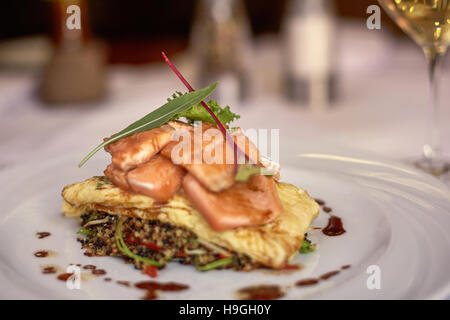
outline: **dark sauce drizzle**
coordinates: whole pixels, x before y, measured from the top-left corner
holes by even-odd
[[[164,291],[180,291],[185,290],[189,288],[189,286],[172,282],[166,283],[161,283],[153,281],[142,281],[144,282],[139,282],[135,284],[135,287],[147,291],[146,296],[142,299],[148,300],[152,300],[157,298],[158,297],[155,291],[157,290]]]
[[[245,300],[271,300],[278,299],[284,296],[285,294],[284,290],[280,286],[276,285],[259,285],[257,286],[252,286],[243,288],[238,291],[238,294]]]
[[[256,286],[252,286],[243,288],[238,291],[238,293],[242,299],[253,300],[268,300],[282,298],[285,294],[285,292],[281,286],[275,285],[260,285]],[[341,272],[338,270],[333,270],[322,275],[317,278],[312,278],[302,279],[296,282],[294,286],[301,287],[310,286],[318,284],[322,281],[327,280]],[[350,265],[345,265],[340,268],[343,270],[350,268]]]
[[[295,283],[296,286],[308,286],[317,284],[321,281],[326,280],[339,274],[341,272],[338,270],[333,270],[322,275],[317,278],[313,278],[305,279],[300,280]],[[344,265],[339,269],[344,270],[349,269],[352,265]]]
[[[45,274],[53,274],[57,272],[56,267],[52,266],[47,266],[42,269],[42,273]]]
[[[338,216],[331,215],[328,220],[328,224],[322,231],[325,235],[330,236],[337,236],[341,235],[347,231],[343,228],[343,224],[341,218],[337,217]]]
[[[86,265],[82,267],[84,268],[82,269],[89,270],[89,269],[92,270],[96,269],[96,266],[94,265]]]
[[[333,211],[331,207],[326,206],[326,202],[324,200],[318,199],[314,199],[322,208],[322,210],[330,215],[328,222],[328,224],[322,231],[325,235],[330,236],[337,236],[341,235],[347,231],[343,228],[342,218],[329,214]]]
[[[51,235],[51,233],[49,232],[37,232],[36,234],[39,239],[42,239]]]
[[[323,208],[324,212],[328,213],[332,212],[332,208],[328,207],[329,206],[324,206]]]
[[[340,271],[338,270],[333,270],[335,271],[331,271],[324,274],[319,277],[322,280],[327,280],[332,277],[340,273]]]
[[[325,201],[324,201],[320,199],[314,199],[317,203],[317,205],[318,203],[320,207],[321,206],[325,205]]]
[[[118,280],[120,281],[116,281],[117,284],[122,285],[128,287],[131,285],[129,281],[122,281]]]
[[[93,269],[92,272],[92,274],[97,275],[105,275],[106,273],[106,271],[102,269]]]
[[[57,279],[63,281],[67,281],[70,277],[71,275],[72,277],[73,273],[64,273],[59,275],[58,275]]]
[[[39,258],[44,258],[48,256],[49,254],[50,253],[46,250],[41,250],[36,252],[35,251],[34,255]]]
[[[306,279],[300,280],[295,283],[296,286],[308,286],[317,284],[320,280],[318,279],[312,278],[310,279]]]

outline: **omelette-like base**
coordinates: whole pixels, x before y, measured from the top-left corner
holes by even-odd
[[[219,232],[212,229],[199,212],[195,209],[182,191],[177,194],[165,204],[159,204],[149,197],[124,191],[105,181],[103,177],[94,177],[81,182],[66,186],[61,193],[64,199],[63,209],[65,216],[79,218],[83,213],[95,210],[102,211],[110,214],[137,217],[143,219],[155,219],[182,227],[194,233],[200,238],[236,252],[247,255],[255,261],[272,268],[279,269],[284,267],[291,257],[296,255],[309,226],[319,213],[319,205],[310,197],[306,191],[289,184],[277,182],[277,189],[283,208],[283,214],[271,223],[256,227],[243,227]]]

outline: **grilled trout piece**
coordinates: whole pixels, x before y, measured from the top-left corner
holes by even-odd
[[[227,163],[226,155],[227,143],[223,141],[222,132],[210,124],[203,123],[202,128],[201,137],[197,137],[193,127],[182,129],[188,135],[181,135],[179,140],[171,142],[161,150],[161,154],[182,166],[190,173],[196,177],[205,187],[212,191],[218,192],[230,187],[234,184],[235,168],[232,149],[228,146],[228,155],[231,155],[231,160]],[[210,159],[205,159],[204,155],[204,151],[209,153]],[[205,139],[205,131],[210,134],[209,138]],[[220,149],[222,152],[222,155],[214,153]],[[216,137],[219,137],[220,142],[216,142]],[[199,144],[201,140],[201,145],[197,146],[195,143]],[[183,141],[188,138],[191,141]],[[217,148],[216,144],[221,144]]]
[[[292,185],[274,181],[283,210],[282,214],[269,223],[262,226],[244,227],[223,231],[214,231],[199,211],[195,209],[193,205],[181,190],[176,194],[165,204],[156,204],[155,200],[147,196],[130,193],[114,186],[106,181],[101,177],[94,177],[81,182],[66,186],[61,193],[64,199],[63,210],[65,215],[71,217],[78,218],[86,212],[98,211],[119,216],[137,217],[148,220],[157,220],[164,223],[169,222],[174,225],[190,231],[201,239],[235,252],[244,254],[250,257],[253,261],[269,267],[278,269],[283,268],[290,258],[296,255],[301,245],[304,235],[313,219],[318,215],[319,206],[303,189],[299,189]]]
[[[127,172],[123,171],[112,164],[108,165],[104,173],[105,175],[113,184],[126,191],[149,196],[159,202],[165,202],[175,194],[181,186],[182,181],[185,171],[182,167],[174,165],[170,160],[160,155],[154,155],[150,160]]]
[[[163,126],[149,130],[134,134],[116,141],[105,146],[105,150],[111,154],[112,158],[112,164],[123,171],[127,171],[136,167],[139,165],[148,161],[155,155],[166,145],[171,141],[172,135],[174,129],[167,125],[163,125]]]
[[[213,125],[208,123],[202,123],[201,137],[197,137],[193,126],[181,124],[175,122],[172,127],[179,131],[185,131],[189,136],[181,135],[178,141],[172,141],[167,146],[162,149],[161,154],[173,160],[173,155],[178,159],[177,164],[181,165],[189,171],[200,183],[211,191],[219,192],[228,188],[234,184],[234,178],[236,173],[234,153],[233,147],[228,143],[219,129]],[[236,129],[231,135],[235,142],[239,147],[247,156],[251,162],[262,166],[260,160],[259,152],[254,144],[243,134],[241,129]],[[201,145],[196,146],[195,143],[199,144],[201,140]],[[185,138],[191,141],[185,142]],[[186,143],[186,149],[182,147]]]
[[[212,192],[203,187],[192,175],[188,174],[183,181],[183,188],[189,199],[208,222],[214,231],[221,231],[229,229],[233,229],[240,226],[254,226],[263,225],[272,221],[283,213],[283,208],[279,199],[274,180],[270,177],[259,175],[254,175],[246,182],[237,182],[231,187],[219,193]]]
[[[131,190],[136,193],[146,195],[160,202],[167,202],[178,190],[181,186],[182,181],[185,171],[182,167],[174,165],[170,160],[160,155],[156,155],[147,162],[128,172],[127,179]]]
[[[129,190],[131,189],[128,182],[127,177],[127,173],[114,165],[113,163],[110,163],[104,171],[105,176],[115,185],[125,190]]]

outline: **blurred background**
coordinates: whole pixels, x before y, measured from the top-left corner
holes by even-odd
[[[281,138],[301,143],[314,141],[318,145],[329,143],[369,152],[400,161],[419,155],[426,135],[427,99],[426,65],[421,50],[381,10],[381,29],[370,30],[366,24],[368,7],[378,3],[372,0],[168,0],[164,1],[112,0],[13,0],[0,3],[0,170],[26,159],[34,158],[41,159],[68,152],[76,152],[82,155],[103,138],[119,130],[163,103],[174,91],[186,91],[163,61],[160,51],[165,51],[195,88],[219,80],[220,85],[214,97],[242,116],[237,124],[245,128],[281,128]],[[450,126],[448,59],[444,59],[444,70],[441,81],[439,118],[443,154],[450,155]],[[67,7],[75,4],[81,8],[81,29],[67,30]]]

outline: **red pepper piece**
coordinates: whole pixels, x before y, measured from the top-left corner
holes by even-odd
[[[143,269],[143,273],[144,273],[153,278],[157,277],[158,273],[158,269],[154,266],[150,265],[145,265]]]
[[[156,251],[160,251],[163,249],[158,246],[152,243],[144,242],[141,243],[141,244],[147,247],[148,248],[149,248]]]

